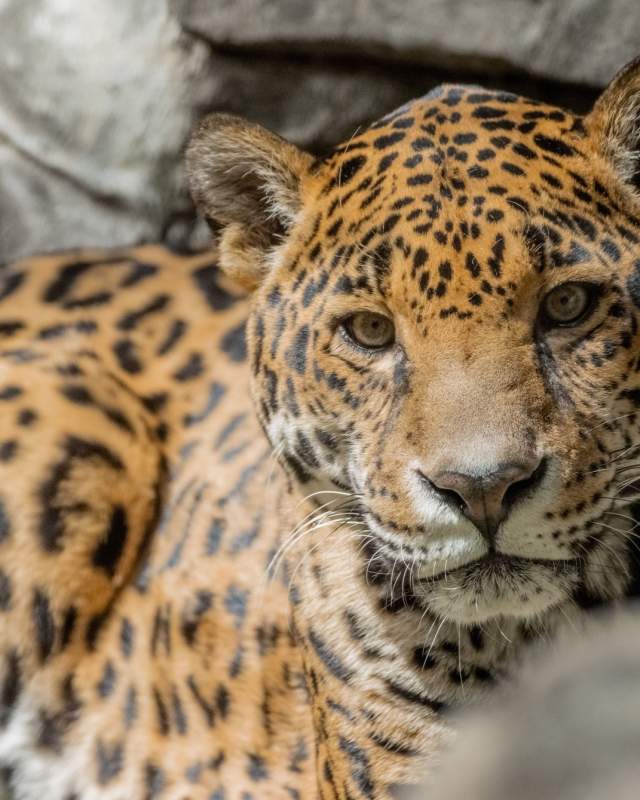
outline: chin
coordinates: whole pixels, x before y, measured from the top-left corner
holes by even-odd
[[[421,588],[430,611],[439,617],[464,625],[480,624],[496,618],[508,618],[526,620],[538,617],[568,600],[578,580],[577,570],[573,562],[557,561],[546,562],[507,558],[478,561],[441,576],[435,580],[423,582]]]

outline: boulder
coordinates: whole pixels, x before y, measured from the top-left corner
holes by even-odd
[[[637,55],[640,48],[640,13],[637,0],[472,0],[409,0],[399,3],[388,0],[321,0],[175,0],[174,6],[183,26],[219,47],[270,52],[328,53],[378,57],[463,71],[485,69],[489,72],[521,70],[531,75],[595,86],[604,85],[621,64]]]
[[[162,240],[179,249],[203,244],[184,185],[181,162],[183,149],[194,121],[206,111],[226,111],[246,116],[267,126],[313,152],[322,154],[380,115],[444,81],[464,81],[508,89],[581,110],[588,109],[597,91],[640,45],[640,17],[636,0],[412,0],[397,4],[389,0],[143,0],[133,2],[54,0],[0,0],[0,262],[38,252],[89,245],[110,246]]]
[[[491,696],[488,702],[474,713],[457,716],[458,738],[438,769],[434,770],[429,785],[421,789],[397,791],[398,800],[556,800],[636,800],[640,783],[640,671],[640,619],[637,606],[628,612],[617,611],[591,621],[585,630],[568,632],[549,647],[542,647],[529,659],[515,684]]]
[[[40,251],[87,245],[115,245],[162,238],[185,205],[179,166],[181,149],[203,98],[209,95],[209,49],[203,42],[184,33],[164,0],[137,0],[131,3],[96,0],[82,4],[69,0],[0,0],[0,261]]]

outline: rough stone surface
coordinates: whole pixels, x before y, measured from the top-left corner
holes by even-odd
[[[424,64],[442,64],[466,68],[485,65],[491,70],[517,68],[535,75],[597,86],[606,83],[620,64],[636,55],[640,49],[640,9],[637,0],[460,0],[406,0],[402,2],[387,0],[324,0],[318,3],[307,0],[174,0],[182,24],[215,44],[243,48],[291,49],[325,51],[329,47],[335,53],[357,52],[389,56]]]
[[[76,2],[72,0],[0,0],[0,259],[4,260],[28,253],[89,244],[108,245],[160,238],[168,223],[186,204],[180,193],[179,155],[199,101],[209,93],[208,46],[184,34],[164,0]]]
[[[181,154],[193,121],[206,110],[234,112],[262,123],[307,149],[321,153],[353,134],[358,127],[444,81],[472,82],[507,89],[581,110],[589,108],[597,90],[640,46],[640,8],[636,0],[367,0],[95,0],[0,0],[0,262],[32,253],[88,245],[121,245],[165,239],[177,247],[199,244],[181,172]]]
[[[597,92],[590,88],[556,83],[549,80],[475,70],[453,71],[421,65],[394,64],[381,60],[284,56],[261,54],[250,57],[239,52],[215,51],[212,56],[215,89],[208,104],[208,110],[222,110],[246,116],[276,131],[300,146],[321,153],[351,136],[357,129],[410,99],[423,94],[439,83],[450,81],[473,83],[506,89],[580,110],[588,110]]]

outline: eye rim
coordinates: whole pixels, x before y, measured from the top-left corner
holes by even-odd
[[[339,322],[339,327],[343,336],[351,346],[360,351],[369,354],[377,354],[388,351],[396,342],[396,327],[393,319],[389,316],[381,312],[368,309],[359,309],[348,314],[341,318]],[[389,342],[381,345],[370,345],[362,343],[357,337],[353,330],[353,319],[362,314],[366,314],[379,317],[387,321],[391,327],[391,338]]]
[[[541,321],[546,329],[563,328],[571,328],[579,326],[591,316],[597,306],[603,291],[603,284],[586,281],[576,280],[570,280],[559,284],[550,289],[541,300],[539,316]],[[576,287],[585,291],[586,295],[586,302],[585,306],[577,316],[565,321],[557,320],[549,314],[547,309],[546,304],[550,296],[555,292],[566,287]]]

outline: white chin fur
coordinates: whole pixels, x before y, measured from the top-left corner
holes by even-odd
[[[430,610],[439,617],[464,625],[478,624],[500,617],[508,617],[524,620],[536,617],[567,600],[576,579],[573,573],[560,575],[551,567],[533,564],[522,570],[488,569],[479,564],[456,572],[431,584],[423,584],[422,589]]]

